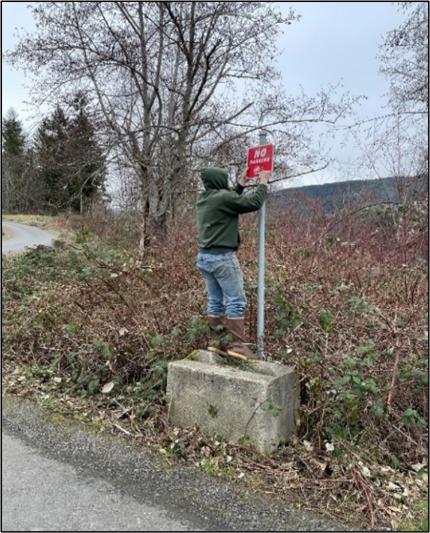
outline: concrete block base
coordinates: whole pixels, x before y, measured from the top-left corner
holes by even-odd
[[[186,359],[169,363],[168,367],[167,388],[170,421],[177,427],[191,427],[197,425],[204,433],[220,436],[233,443],[249,444],[264,453],[271,453],[281,442],[286,442],[294,434],[298,408],[298,387],[294,369],[285,365],[260,361],[238,365],[229,365],[223,357],[198,349]]]

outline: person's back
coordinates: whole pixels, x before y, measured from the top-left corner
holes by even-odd
[[[208,295],[208,314],[209,324],[213,332],[223,325],[235,336],[236,342],[228,346],[212,346],[208,348],[224,355],[231,355],[242,358],[255,358],[255,356],[244,343],[246,342],[244,331],[244,316],[246,301],[243,285],[243,277],[235,251],[240,247],[239,224],[238,219],[240,214],[256,211],[263,205],[267,194],[267,181],[270,173],[260,173],[260,183],[255,192],[243,195],[245,174],[243,174],[234,190],[228,189],[228,175],[226,170],[218,167],[209,167],[202,170],[201,177],[206,190],[199,194],[197,202],[197,217],[198,239],[200,251],[197,257],[197,267],[205,278]]]

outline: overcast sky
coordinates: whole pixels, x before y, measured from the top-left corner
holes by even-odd
[[[364,95],[368,98],[356,110],[361,119],[380,114],[386,100],[384,95],[388,90],[387,80],[378,72],[379,64],[377,59],[378,47],[386,32],[398,26],[403,16],[392,2],[278,2],[279,9],[287,11],[290,6],[302,16],[300,21],[288,26],[284,35],[279,38],[278,44],[280,53],[278,63],[287,90],[296,95],[302,86],[305,93],[310,95],[329,85],[341,81],[345,89],[353,95]],[[26,104],[30,79],[26,79],[23,73],[3,64],[2,69],[2,114],[13,106],[29,132],[39,117]],[[34,24],[26,2],[3,2],[1,3],[2,13],[2,50],[12,49],[16,42],[16,28],[33,31]],[[292,181],[290,185],[304,184],[342,179],[338,170],[332,168],[323,173]],[[349,154],[333,145],[333,155],[342,163],[347,162]]]

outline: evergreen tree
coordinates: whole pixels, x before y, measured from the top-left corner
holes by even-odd
[[[82,213],[89,208],[91,203],[96,197],[104,192],[104,184],[106,172],[105,160],[101,150],[96,139],[94,127],[90,120],[87,110],[87,102],[84,96],[77,94],[74,100],[73,105],[75,113],[75,117],[70,121],[69,127],[71,162],[73,169],[73,196],[70,204],[73,210],[78,211]]]
[[[29,166],[26,151],[26,139],[23,130],[22,124],[14,110],[10,109],[7,114],[2,120],[2,209],[6,212],[16,212],[28,209],[31,202],[29,191]]]
[[[46,208],[57,211],[67,209],[83,213],[98,193],[102,191],[106,171],[103,154],[96,140],[94,129],[86,112],[85,100],[78,96],[74,102],[74,117],[67,117],[62,108],[57,106],[52,116],[44,119],[37,133],[35,142],[38,165],[38,173],[41,181],[44,185]]]
[[[25,147],[25,136],[23,132],[23,128],[21,123],[18,119],[16,112],[11,107],[6,116],[2,121],[2,147],[3,155],[19,156],[23,155]]]
[[[67,168],[68,134],[68,121],[62,109],[58,105],[51,117],[44,118],[37,132],[35,141],[38,175],[40,181],[44,187],[44,199],[45,207],[51,210],[58,211],[66,208],[70,194],[67,190],[68,183]]]

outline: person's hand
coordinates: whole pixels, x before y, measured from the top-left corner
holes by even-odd
[[[247,169],[245,169],[241,174],[239,178],[238,183],[243,187],[245,186],[246,182]]]
[[[259,173],[259,183],[261,184],[265,184],[267,185],[269,178],[271,175],[271,171],[263,171]]]

